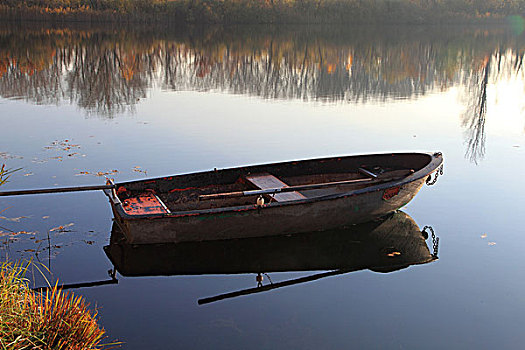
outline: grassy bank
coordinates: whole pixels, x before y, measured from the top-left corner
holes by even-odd
[[[26,268],[21,266],[4,263],[0,266],[0,347],[7,350],[24,349],[99,349],[105,332],[97,325],[96,314],[88,310],[87,305],[81,297],[63,292],[56,287],[41,293],[34,292],[28,286],[27,280],[23,278]]]
[[[78,21],[106,22],[111,21],[130,21],[180,23],[222,23],[226,24],[243,23],[372,23],[433,23],[496,20],[512,15],[523,15],[525,11],[525,0],[3,0],[0,4],[0,17],[4,19],[21,20]]]

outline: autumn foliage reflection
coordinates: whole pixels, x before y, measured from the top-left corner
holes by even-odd
[[[156,31],[120,29],[43,29],[25,30],[3,29],[0,34],[4,49],[0,54],[0,95],[6,98],[21,98],[38,103],[57,104],[66,101],[77,105],[86,111],[104,116],[111,116],[130,109],[153,87],[172,90],[220,91],[230,93],[255,95],[263,98],[294,99],[329,102],[365,102],[369,100],[403,99],[425,94],[429,91],[446,89],[459,84],[475,87],[490,77],[480,78],[480,62],[500,51],[502,45],[508,47],[509,55],[520,55],[523,45],[503,30],[489,31],[477,29],[434,30],[397,27],[393,28],[292,28],[260,28],[244,27],[230,30],[216,29],[209,31]],[[473,101],[479,105],[476,88],[469,88]]]

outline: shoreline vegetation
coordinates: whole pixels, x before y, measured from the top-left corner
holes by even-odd
[[[525,0],[1,0],[0,5],[0,19],[14,21],[88,22],[131,22],[181,24],[327,24],[427,24],[501,21],[510,16],[523,16],[525,12]]]
[[[25,266],[5,262],[0,265],[0,347],[7,350],[30,349],[76,349],[80,350],[99,349],[115,344],[100,345],[106,331],[97,324],[96,313],[88,310],[88,305],[81,296],[65,293],[56,285],[42,292],[36,292],[30,289],[28,281],[24,276],[29,265]]]
[[[80,350],[99,349],[118,346],[120,343],[106,344],[101,344],[105,337],[105,330],[98,325],[96,309],[92,311],[82,297],[68,292],[64,292],[59,288],[58,284],[39,292],[32,290],[29,285],[29,281],[25,276],[31,263],[25,265],[6,261],[0,262],[0,348],[7,350],[30,349],[75,349]],[[0,168],[0,186],[6,182],[10,174],[17,170],[8,170],[3,164]]]

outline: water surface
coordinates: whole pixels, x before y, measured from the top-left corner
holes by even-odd
[[[0,112],[3,132],[0,141],[0,162],[19,170],[2,190],[102,184],[106,175],[119,181],[253,164],[338,155],[406,151],[443,151],[446,171],[433,187],[425,187],[403,210],[420,230],[430,224],[440,238],[439,260],[381,272],[364,265],[357,271],[199,306],[198,299],[257,286],[255,270],[247,267],[237,275],[223,272],[212,274],[132,277],[117,273],[118,284],[73,289],[99,308],[100,321],[111,339],[122,340],[126,349],[206,348],[310,349],[371,348],[519,348],[524,340],[521,330],[525,315],[522,214],[525,201],[521,184],[525,120],[523,59],[525,36],[505,27],[391,27],[385,28],[269,27],[132,29],[79,26],[53,27],[3,25],[0,31]],[[113,217],[102,192],[1,198],[1,257],[32,259],[50,267],[51,277],[65,284],[112,280],[107,271],[114,267],[102,248],[110,244]],[[320,260],[312,253],[312,264],[298,270],[274,268],[262,282],[266,285],[331,271],[341,266],[314,266]],[[380,241],[409,257],[409,248],[384,241]],[[253,249],[259,258],[279,252]],[[35,268],[34,285],[45,283]],[[265,248],[285,243],[262,242]],[[373,257],[372,250],[363,249],[365,257]],[[325,244],[312,239],[308,247]],[[349,261],[358,254],[349,248]],[[378,249],[387,256],[395,251]],[[428,239],[428,254],[434,252]]]

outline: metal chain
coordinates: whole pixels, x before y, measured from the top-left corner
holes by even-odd
[[[440,238],[436,236],[434,231],[432,227],[430,226],[425,226],[422,231],[422,233],[426,234],[428,237],[428,233],[426,232],[427,228],[431,233],[432,241],[432,245],[433,251],[432,255],[434,258],[438,258],[439,239]]]
[[[443,175],[443,164],[441,164],[441,166],[436,170],[434,179],[432,181],[432,174],[428,176],[428,177],[426,180],[426,184],[430,186],[435,184],[437,181],[439,176],[442,175]]]

